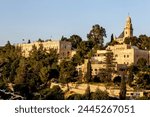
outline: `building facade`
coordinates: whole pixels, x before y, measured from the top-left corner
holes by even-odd
[[[71,42],[65,41],[48,41],[44,42],[36,42],[30,43],[18,44],[19,47],[21,47],[22,53],[23,56],[25,57],[29,57],[30,52],[32,49],[34,45],[38,50],[41,45],[42,45],[44,50],[45,48],[48,52],[49,49],[56,49],[58,54],[59,54],[59,58],[61,59],[62,58],[69,58],[71,55]]]
[[[119,45],[109,46],[105,49],[113,52],[116,63],[121,66],[121,65],[125,65],[128,66],[132,64],[137,65],[137,61],[141,58],[144,58],[147,62],[148,65],[150,61],[150,51],[146,50],[142,50],[135,46],[133,46],[126,44],[123,44]]]

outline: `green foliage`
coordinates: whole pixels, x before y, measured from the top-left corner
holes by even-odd
[[[92,80],[92,71],[91,64],[90,60],[88,60],[87,65],[87,71],[84,77],[85,78],[85,82],[88,83]]]
[[[43,99],[48,100],[63,100],[64,98],[64,94],[60,87],[57,85],[56,85],[51,88],[53,89],[46,88],[48,89],[44,89],[40,91],[41,99],[42,99],[45,100]]]
[[[38,49],[34,46],[33,47],[32,51],[30,52],[30,56],[27,58],[22,57],[21,54],[21,49],[18,47],[12,46],[9,41],[5,46],[0,48],[0,84],[2,89],[6,89],[7,87],[7,83],[12,83],[16,92],[27,99],[33,99],[33,95],[34,93],[38,93],[39,89],[44,89],[48,87],[48,83],[51,78],[57,78],[59,77],[58,68],[58,56],[56,50],[51,49],[48,51],[44,51],[42,43]]]
[[[82,41],[78,44],[77,49],[77,53],[73,56],[72,60],[74,63],[76,65],[84,63],[84,59],[89,57],[87,56],[88,52],[92,49],[91,42],[87,41]]]
[[[29,43],[27,44],[31,43],[30,38],[27,43]]]
[[[140,35],[138,41],[139,39],[139,43],[138,47],[141,49],[146,50],[150,50],[150,43],[149,45],[150,41],[150,37],[149,37],[145,35]]]
[[[14,91],[19,93],[21,96],[25,97],[25,99],[29,99],[29,100],[33,98],[32,92],[30,92],[29,86],[26,84],[16,84],[14,87]]]
[[[61,39],[61,41],[68,41],[67,37],[62,36]]]
[[[101,69],[97,76],[100,80],[100,82],[110,82],[112,77],[112,73],[116,72],[115,71],[115,63],[116,65],[114,57],[112,52],[108,52],[104,55],[106,56],[104,63],[106,64],[106,68],[105,69]]]
[[[67,40],[71,42],[72,46],[73,49],[77,49],[78,45],[79,47],[80,42],[82,42],[82,38],[80,36],[76,35],[71,35],[73,36],[69,36],[71,37]]]
[[[96,77],[97,81],[101,82],[102,83],[106,82],[110,82],[110,78],[108,77],[107,70],[105,69],[101,69],[97,75]]]
[[[138,86],[138,88],[147,89],[149,90],[150,88],[150,73],[139,73],[137,77],[139,78],[135,80],[137,81],[136,82]]]
[[[91,98],[93,100],[108,100],[109,98],[108,92],[106,91],[101,91],[98,87],[94,93],[92,93]]]
[[[139,68],[144,68],[142,67],[147,65],[147,60],[143,58],[140,58],[139,60],[138,58],[137,65]]]
[[[66,83],[67,85],[68,90],[69,90],[69,86],[68,83],[71,82],[75,82],[77,77],[77,73],[78,74],[76,70],[75,66],[74,66],[72,61],[68,61],[64,60],[60,63],[60,70],[59,81],[63,83]]]
[[[109,46],[107,45],[113,45],[111,46],[117,45],[120,43],[115,40],[114,40],[111,42],[107,43],[105,47]]]
[[[81,99],[86,100],[108,100],[109,98],[108,92],[106,91],[101,91],[98,87],[95,92],[91,92],[90,89],[90,85],[88,85],[86,91],[85,89],[85,94],[84,92],[82,99],[80,96]]]
[[[120,91],[119,96],[121,100],[125,100],[126,98],[126,82],[124,73],[122,73],[121,83],[120,87]],[[124,72],[123,70],[122,72]]]
[[[113,42],[114,41],[114,37],[112,33],[111,37],[111,41],[109,42]]]
[[[70,96],[66,99],[69,100],[82,100],[83,98],[84,97],[80,94],[74,94]]]
[[[17,67],[18,69],[19,64],[19,60],[21,57],[21,53],[20,48],[14,46],[10,44],[9,40],[8,42],[5,46],[0,48],[0,70],[1,78],[2,78],[1,80],[2,84],[7,84],[9,82],[13,82],[15,78],[16,72]]]
[[[130,65],[128,68],[128,70],[130,73],[137,74],[139,72],[139,68],[138,67],[134,65]]]
[[[135,37],[129,37],[125,38],[125,39],[124,43],[129,44],[131,44],[133,46],[137,46],[138,44],[138,38],[134,36]]]
[[[91,96],[90,85],[88,85],[86,89],[84,94],[83,95],[83,99],[86,100],[90,100]]]
[[[43,83],[48,81],[49,79],[48,78],[50,77],[49,70],[50,72],[50,67],[42,67],[40,70],[39,74],[40,78]]]
[[[44,39],[43,41],[40,37],[37,42],[44,42]]]
[[[106,58],[105,61],[106,65],[106,69],[111,69],[113,72],[115,65],[115,59],[113,53],[110,51],[105,54]]]
[[[121,77],[120,76],[116,76],[113,80],[113,83],[117,85],[120,85],[121,81]]]
[[[93,26],[91,31],[90,31],[88,35],[87,33],[87,36],[88,40],[92,42],[93,43],[93,47],[98,48],[96,49],[101,48],[103,48],[104,38],[105,36],[106,38],[106,33],[105,28],[102,27],[97,24]]]
[[[126,38],[124,42],[127,44],[131,44],[132,46],[136,46],[140,49],[146,50],[150,50],[150,43],[149,45],[150,41],[150,37],[149,37],[145,35],[140,35],[139,38],[138,38],[134,36],[135,37],[130,37]]]
[[[114,37],[112,33],[110,42],[106,43],[105,48],[109,46],[110,44],[112,46],[117,45],[120,43],[118,42],[114,39]]]
[[[84,59],[90,59],[96,51],[98,49],[103,49],[104,38],[106,37],[106,32],[104,28],[98,25],[94,25],[91,30],[87,35],[88,41],[82,41],[81,37],[77,35],[73,35],[68,38],[62,37],[61,41],[70,41],[72,44],[72,49],[75,49],[77,52],[71,60],[64,59],[59,65],[58,62],[58,57],[57,50],[51,49],[48,51],[44,49],[42,44],[40,44],[40,47],[33,46],[32,50],[29,57],[25,58],[21,56],[21,48],[14,46],[8,41],[4,47],[0,47],[0,89],[8,90],[8,83],[13,84],[14,92],[19,94],[27,99],[64,99],[64,94],[59,86],[55,86],[51,89],[49,88],[51,84],[51,79],[55,79],[67,84],[69,90],[68,82],[75,82],[81,79],[82,75],[81,70],[78,75],[76,70],[76,66],[84,63]],[[136,80],[135,84],[141,89],[150,89],[150,69],[147,65],[147,61],[143,58],[140,58],[137,63],[137,66],[131,65],[128,69],[128,83],[130,87],[134,80]],[[112,53],[108,52],[105,59],[106,69],[102,69],[99,73],[95,78],[94,81],[99,82],[110,82],[112,77],[112,73],[116,70],[114,70],[115,64],[115,60]],[[90,88],[89,84],[87,88],[84,95],[79,94],[75,94],[71,95],[68,99],[76,99],[74,100],[83,99],[87,100],[92,99],[100,100],[109,98],[108,93],[104,91],[104,92],[98,89],[94,92],[90,92]],[[138,38],[134,37],[126,38],[125,41],[126,44],[131,44],[132,46],[136,46],[140,49],[146,50],[150,50],[150,37],[141,34]],[[120,99],[125,99],[126,91],[126,84],[125,77],[123,74],[120,87]],[[91,63],[92,62],[88,61],[87,66],[87,72],[85,76],[85,80],[87,83],[91,81],[92,77]],[[119,43],[114,40],[113,35],[111,35],[111,41],[106,45],[114,45]],[[114,79],[114,83],[119,83],[121,79]],[[45,40],[39,39],[38,42],[42,42]],[[30,43],[30,40],[27,42]]]
[[[28,66],[25,60],[26,59],[22,59],[19,64],[19,66],[17,70],[17,75],[14,82],[16,84],[21,84],[25,83],[25,81],[28,77]]]
[[[139,68],[138,67],[134,65],[130,65],[128,68],[128,82],[129,86],[132,86],[132,83],[134,79],[134,75],[135,75],[139,72]]]

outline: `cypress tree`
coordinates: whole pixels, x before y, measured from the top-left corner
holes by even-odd
[[[126,71],[122,70],[121,69],[122,75],[121,84],[120,88],[120,92],[119,96],[121,100],[125,100],[126,98],[126,85],[125,76],[124,72]]]
[[[92,77],[92,71],[91,64],[90,60],[88,60],[87,65],[87,71],[85,77],[85,82],[88,83],[91,81]]]

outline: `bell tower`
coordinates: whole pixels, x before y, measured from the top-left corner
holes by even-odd
[[[124,38],[128,37],[132,37],[133,35],[133,31],[131,18],[132,17],[128,16],[126,22],[126,24],[124,30]]]

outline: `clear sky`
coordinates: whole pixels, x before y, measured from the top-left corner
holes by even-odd
[[[34,41],[40,38],[45,40],[50,38],[59,40],[63,36],[69,37],[74,34],[78,34],[80,36],[85,40],[87,34],[91,29],[92,25],[98,24],[106,29],[107,34],[107,38],[105,42],[110,40],[110,36],[112,33],[117,36],[121,33],[124,27],[126,19],[129,12],[132,19],[133,26],[134,30],[134,35],[138,36],[141,34],[145,34],[150,36],[150,0],[0,0],[0,45],[4,45],[8,40],[12,43],[22,43],[22,39]]]

